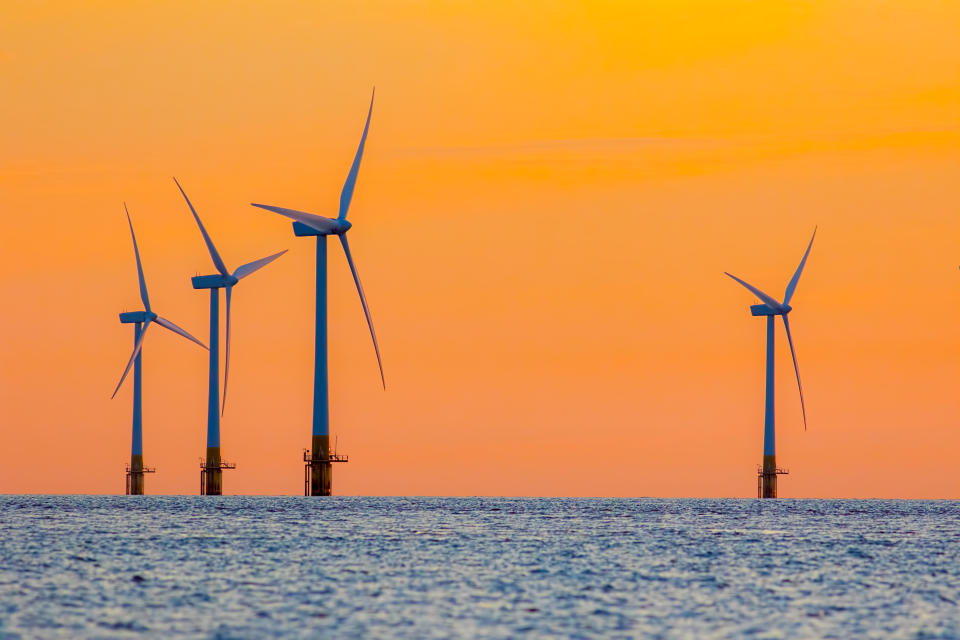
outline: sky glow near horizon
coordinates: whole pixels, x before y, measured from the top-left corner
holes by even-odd
[[[229,402],[221,425],[223,457],[239,466],[224,476],[225,493],[300,494],[303,481],[301,450],[309,445],[313,364],[313,240],[293,237],[289,222],[248,205],[263,202],[334,217],[374,84],[377,99],[350,213],[350,242],[382,349],[387,390],[381,391],[375,356],[343,252],[329,248],[331,434],[351,462],[335,469],[334,492],[341,495],[754,496],[762,450],[764,322],[748,313],[757,300],[722,274],[727,270],[780,299],[816,224],[819,228],[790,316],[807,405],[806,433],[782,325],[777,331],[777,449],[782,497],[959,498],[960,482],[951,472],[960,442],[960,324],[960,124],[960,6],[938,2],[662,2],[627,3],[280,3],[271,5],[12,3],[0,25],[0,300],[0,425],[0,493],[118,493],[130,447],[131,378],[112,402],[109,398],[132,348],[132,330],[116,314],[140,309],[136,269],[122,202],[130,206],[153,307],[206,342],[207,291],[193,291],[188,278],[214,270],[195,224],[170,176],[177,175],[228,265],[289,248],[289,252],[235,290]],[[168,332],[155,330],[144,344],[144,445],[148,493],[196,493],[206,429],[206,352]]]

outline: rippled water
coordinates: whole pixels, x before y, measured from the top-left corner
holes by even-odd
[[[182,635],[200,637],[588,637],[809,637],[960,638],[960,502],[595,499],[307,498],[295,497],[86,497],[0,496],[0,637],[105,637]]]

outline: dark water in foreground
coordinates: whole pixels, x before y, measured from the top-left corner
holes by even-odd
[[[0,638],[181,636],[231,638],[294,637],[615,637],[960,638],[960,502],[595,499],[456,499],[444,498],[84,497],[0,496]]]

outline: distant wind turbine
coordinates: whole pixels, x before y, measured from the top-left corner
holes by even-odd
[[[294,220],[293,229],[296,236],[316,236],[316,304],[315,337],[315,367],[312,445],[311,453],[305,459],[308,476],[306,490],[311,495],[332,495],[332,462],[345,462],[347,457],[331,454],[329,444],[329,412],[327,344],[327,236],[336,235],[342,246],[356,286],[369,329],[377,359],[383,388],[385,383],[381,356],[368,305],[351,253],[346,234],[352,226],[347,217],[358,174],[371,119],[375,91],[374,89],[360,142],[341,193],[338,214],[335,219],[291,209],[256,203],[251,205],[276,213]]]
[[[764,304],[750,306],[752,316],[767,316],[766,386],[763,458],[763,465],[758,480],[758,495],[763,498],[777,498],[777,475],[787,472],[776,467],[775,441],[774,394],[774,362],[775,316],[781,316],[783,321],[797,379],[804,425],[806,431],[806,414],[801,381],[789,324],[788,315],[792,309],[789,303],[792,298],[811,249],[816,233],[816,228],[799,265],[787,286],[782,303],[741,279],[729,273],[724,273],[757,296]]]
[[[214,265],[219,273],[191,278],[194,289],[210,289],[210,344],[207,445],[206,462],[202,467],[202,478],[201,487],[203,495],[222,495],[222,470],[235,467],[222,461],[220,455],[220,419],[225,403],[230,357],[230,341],[232,288],[241,280],[265,266],[284,254],[285,250],[240,266],[231,273],[227,268],[192,204],[178,181],[174,179],[199,228]],[[219,288],[225,288],[226,312],[226,326],[223,406],[219,401]]]
[[[153,322],[192,341],[207,350],[205,345],[190,334],[170,321],[154,313],[151,307],[135,234],[127,207],[124,202],[124,205],[133,243],[137,267],[140,296],[144,306],[144,311],[120,313],[120,323],[134,323],[134,346],[132,354],[120,379],[111,397],[114,399],[132,366],[134,370],[134,388],[131,461],[127,476],[127,494],[140,495],[144,494],[144,473],[153,471],[144,467],[143,460],[142,433],[142,403],[141,352],[147,329]]]

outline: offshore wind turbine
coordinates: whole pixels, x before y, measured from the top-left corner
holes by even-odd
[[[210,344],[207,443],[205,462],[201,462],[201,495],[222,495],[222,469],[235,469],[235,464],[222,461],[220,451],[220,420],[225,404],[230,355],[231,304],[232,289],[239,281],[260,269],[284,254],[285,250],[240,266],[231,273],[227,268],[192,204],[178,181],[174,179],[199,228],[214,265],[218,274],[192,277],[193,289],[210,289]],[[221,288],[225,288],[226,314],[225,360],[224,373],[223,405],[220,405],[219,392],[219,292]]]
[[[332,462],[347,462],[347,458],[330,451],[327,338],[327,236],[335,235],[340,241],[355,283],[370,332],[378,363],[382,386],[386,389],[380,352],[368,305],[351,253],[346,234],[352,226],[347,217],[358,174],[371,119],[375,90],[373,91],[360,142],[341,193],[337,218],[331,218],[286,208],[255,203],[251,205],[294,219],[293,230],[297,237],[316,236],[316,308],[315,331],[315,371],[311,450],[304,453],[305,471],[305,496],[328,496],[332,494]]]
[[[134,325],[134,346],[133,351],[119,382],[111,397],[115,397],[132,366],[134,370],[134,381],[131,460],[126,475],[126,495],[144,495],[144,474],[155,470],[144,467],[143,460],[142,429],[142,346],[148,328],[153,322],[192,341],[207,350],[206,345],[178,326],[153,312],[151,307],[135,234],[127,207],[124,203],[126,213],[133,243],[137,267],[140,296],[144,307],[143,311],[119,313],[121,323],[129,323]]]
[[[798,365],[791,334],[788,315],[792,309],[789,303],[792,298],[811,249],[816,233],[816,228],[800,263],[787,286],[782,303],[741,279],[729,273],[724,273],[757,296],[764,304],[751,305],[751,315],[756,316],[765,316],[767,320],[766,343],[766,385],[763,456],[763,464],[758,473],[758,498],[777,498],[777,476],[789,472],[776,467],[774,409],[774,365],[775,317],[780,316],[783,321],[796,375],[802,410],[804,428],[806,431],[806,418],[804,401]]]

